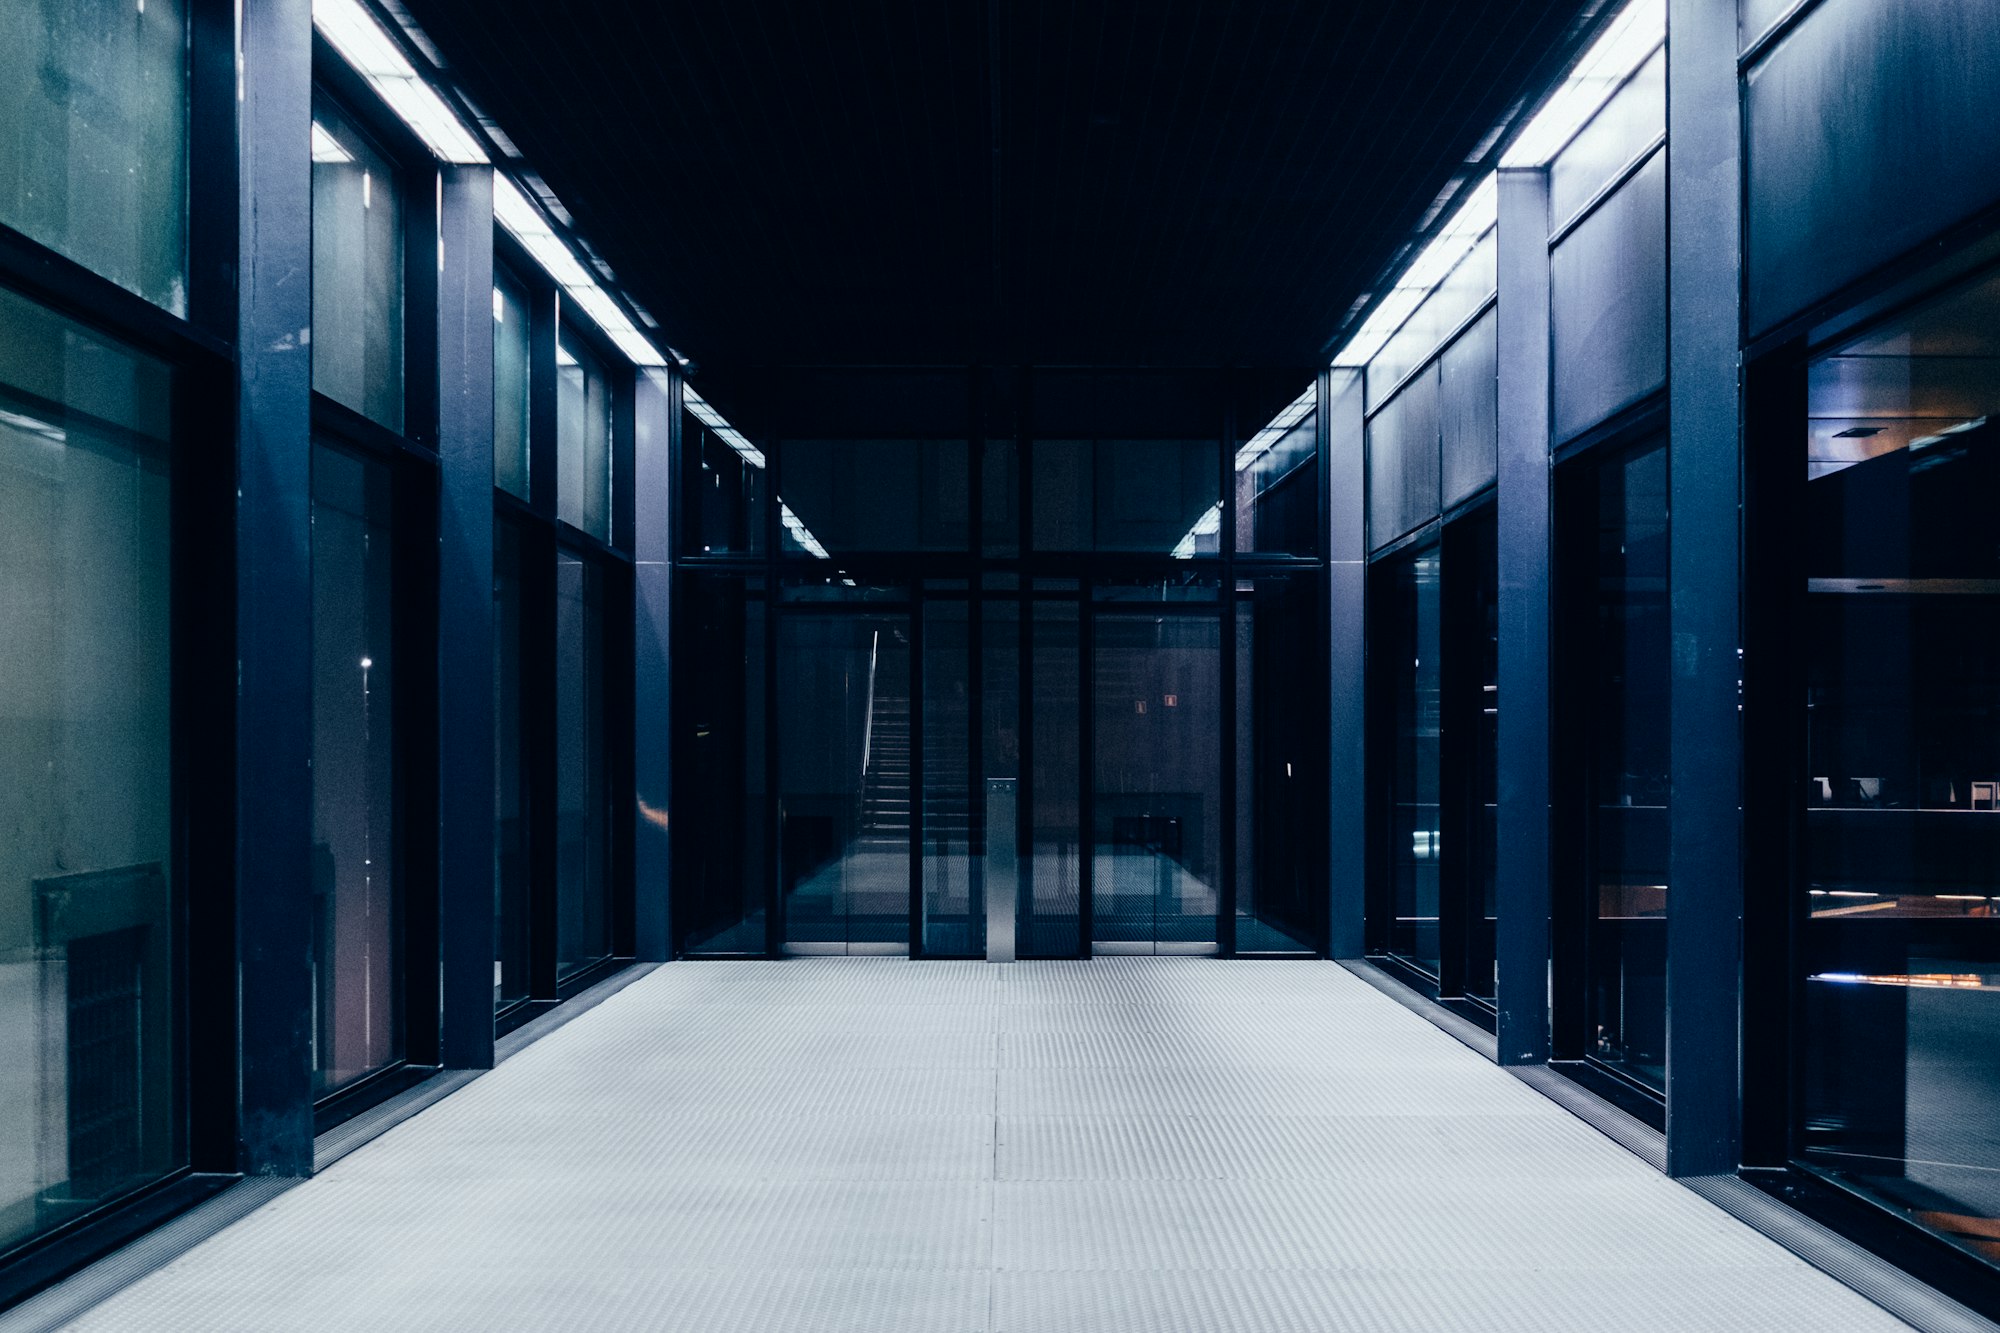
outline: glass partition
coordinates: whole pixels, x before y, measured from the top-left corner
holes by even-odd
[[[0,1244],[11,1247],[186,1165],[175,856],[172,585],[175,569],[171,432],[176,384],[169,366],[95,335],[21,296],[0,289],[0,727],[0,1006]]]
[[[2000,1149],[1991,1108],[2000,1077],[2000,631],[2000,547],[1994,540],[2000,478],[2000,334],[2000,276],[1988,274],[1831,350],[1810,365],[1802,544],[1805,552],[1804,957],[1803,1081],[1797,1133],[1803,1157],[1988,1260],[2000,1259]]]
[[[975,703],[972,694],[969,603],[962,588],[926,589],[922,607],[921,718],[921,802],[923,949],[930,956],[980,956],[983,952],[984,929],[983,906],[971,850],[974,825],[972,774]]]
[[[1326,928],[1325,744],[1327,694],[1323,619],[1324,583],[1315,572],[1240,581],[1236,593],[1236,947],[1239,952],[1312,952],[1321,947]]]

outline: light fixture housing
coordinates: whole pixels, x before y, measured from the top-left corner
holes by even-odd
[[[664,367],[668,361],[659,348],[639,330],[608,292],[595,280],[570,247],[510,177],[494,173],[494,212],[497,220],[559,287],[571,302],[581,309],[632,363],[640,367]]]

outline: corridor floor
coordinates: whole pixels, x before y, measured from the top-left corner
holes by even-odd
[[[1869,1330],[1903,1325],[1651,1168],[1335,964],[1134,958],[1003,966],[854,959],[663,966],[469,1085],[100,1306],[72,1327],[90,1330],[724,1330],[960,1333],[981,1330],[1322,1333],[1337,1330]]]

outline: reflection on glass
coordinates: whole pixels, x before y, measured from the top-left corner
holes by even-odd
[[[401,182],[391,162],[370,143],[357,124],[326,96],[315,89],[311,136],[312,170],[313,286],[312,373],[313,389],[391,429],[401,431],[404,421],[404,226]]]
[[[0,975],[0,1246],[12,1246],[185,1164],[181,1047],[176,1031],[171,672],[172,485],[169,448],[173,385],[167,366],[98,338],[19,296],[0,289],[0,689]]]
[[[2000,344],[2000,279],[1989,275],[1899,317],[1821,358],[1810,366],[1806,517],[1808,691],[1805,767],[1806,991],[1800,1140],[1807,1162],[1832,1171],[1984,1258],[2000,1262],[2000,1145],[1992,1114],[2000,1074],[2000,680],[2000,557],[1993,521],[2000,486]]]
[[[613,408],[609,375],[603,362],[566,331],[560,338],[557,353],[558,412],[557,432],[558,518],[606,543],[611,541]]]
[[[780,621],[777,647],[780,829],[779,858],[786,950],[795,953],[904,952],[909,940],[912,756],[910,620],[906,614],[810,605],[788,610]]]
[[[970,639],[967,601],[926,598],[923,608],[921,811],[924,951],[933,956],[973,956],[983,953],[983,904],[974,876],[971,852],[973,817],[970,763],[973,719],[970,672]]]
[[[390,471],[386,465],[316,442],[312,461],[313,767],[315,838],[313,863],[314,1089],[322,1096],[403,1058],[402,896],[398,884],[393,610],[394,558]]]
[[[557,956],[559,976],[569,974],[611,954],[609,908],[611,864],[609,766],[606,727],[605,574],[596,563],[566,551],[558,551],[556,567],[556,736]]]
[[[1316,576],[1248,580],[1238,586],[1236,637],[1237,747],[1236,821],[1237,897],[1236,947],[1239,952],[1314,952],[1324,943],[1326,892],[1324,785],[1323,779],[1326,679],[1322,645],[1323,585]]]
[[[784,525],[783,551],[825,557],[829,554],[881,551],[964,551],[969,543],[969,492],[966,449],[964,441],[920,440],[801,440],[782,443],[780,465],[784,500],[795,521]]]
[[[1461,828],[1462,858],[1453,864],[1459,883],[1463,960],[1459,985],[1465,995],[1492,1003],[1496,995],[1497,867],[1495,854],[1497,829],[1498,609],[1497,525],[1492,507],[1455,522],[1445,536],[1451,554],[1447,585],[1451,651],[1447,654],[1446,677],[1452,695],[1447,708],[1446,732],[1460,728],[1465,740],[1454,749],[1466,769],[1455,785],[1454,825]]]
[[[1081,741],[1082,706],[1079,605],[1073,592],[1050,599],[1036,598],[1032,604],[1029,671],[1031,683],[1030,750],[1030,836],[1019,954],[1024,957],[1077,957],[1083,950],[1081,927],[1082,785],[1084,774]]]
[[[1220,876],[1222,698],[1220,622],[1212,615],[1162,615],[1100,609],[1095,612],[1093,650],[1095,819],[1092,885],[1094,952],[1212,952],[1216,947]]]
[[[186,315],[186,238],[188,175],[188,26],[185,0],[154,0],[138,7],[73,0],[21,0],[0,7],[0,165],[0,221],[177,315]]]
[[[529,996],[529,890],[530,874],[523,756],[522,623],[523,597],[522,535],[514,524],[502,521],[495,524],[494,622],[495,644],[495,942],[495,1004],[500,1008]]]
[[[766,600],[762,579],[703,574],[685,576],[677,586],[676,662],[686,667],[676,677],[679,714],[678,772],[700,774],[699,781],[681,783],[675,794],[676,824],[700,834],[674,838],[676,913],[682,924],[684,951],[693,954],[759,954],[765,952],[767,867],[765,722]]]
[[[1388,801],[1384,866],[1389,881],[1388,953],[1435,977],[1440,970],[1441,736],[1441,558],[1432,547],[1380,569],[1379,628],[1372,650],[1379,652],[1391,709],[1387,746]]]
[[[1568,621],[1562,630],[1576,688],[1565,721],[1583,768],[1576,790],[1583,803],[1585,1055],[1653,1090],[1664,1089],[1666,916],[1668,895],[1669,683],[1667,457],[1664,439],[1581,461],[1563,481],[1564,533],[1559,539]]]
[[[765,453],[727,425],[711,423],[691,409],[683,412],[682,454],[684,471],[682,548],[687,554],[755,553],[764,550],[764,519]]]
[[[997,929],[1005,932],[1017,956],[1020,950],[1019,924],[1022,889],[1020,861],[1021,793],[1020,605],[1016,591],[988,586],[982,604],[981,687],[981,748],[983,820],[983,846],[974,844],[987,914],[1002,913]]]
[[[495,485],[522,499],[529,498],[530,455],[531,316],[527,288],[498,265],[494,272],[494,451]]]
[[[1106,439],[1037,439],[1032,446],[1032,538],[1037,551],[1109,551],[1181,556],[1212,555],[1220,550],[1219,444],[1216,440]]]
[[[1234,460],[1236,547],[1238,551],[1313,554],[1319,550],[1319,501],[1315,415],[1311,390],[1238,447]]]

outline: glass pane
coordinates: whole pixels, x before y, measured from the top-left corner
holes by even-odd
[[[182,1053],[177,1033],[171,678],[172,480],[168,442],[174,384],[167,366],[101,339],[15,294],[0,290],[0,720],[0,904],[10,949],[0,977],[6,1051],[0,1073],[0,1246],[11,1246],[185,1164]]]
[[[519,498],[530,497],[530,444],[531,314],[527,288],[498,266],[494,276],[494,380],[495,402],[494,447],[495,484]]]
[[[1037,439],[1032,446],[1032,527],[1036,550],[1138,552],[1187,557],[1217,553],[1220,549],[1219,444],[1216,440],[1154,439],[1053,439]]]
[[[558,975],[570,973],[611,954],[609,899],[611,867],[609,773],[606,727],[605,576],[596,563],[559,550],[556,565],[556,735],[557,945]]]
[[[495,527],[495,572],[494,576],[496,820],[495,906],[495,1003],[499,1007],[529,996],[529,866],[528,825],[523,759],[522,619],[524,570],[521,533],[514,524],[499,521]]]
[[[1305,575],[1244,582],[1238,588],[1236,635],[1237,746],[1236,765],[1237,951],[1241,952],[1317,951],[1324,942],[1326,902],[1326,672],[1323,648],[1324,605],[1320,578]]]
[[[1386,814],[1386,846],[1382,861],[1388,877],[1388,952],[1431,976],[1440,971],[1441,729],[1441,556],[1433,547],[1379,570],[1378,631],[1371,650],[1381,653],[1381,669],[1392,710],[1385,740],[1389,805]]]
[[[1447,737],[1451,737],[1454,761],[1465,766],[1451,786],[1452,825],[1461,847],[1447,856],[1455,880],[1463,956],[1459,980],[1464,994],[1491,1003],[1495,995],[1497,909],[1495,848],[1497,823],[1498,615],[1497,521],[1490,505],[1481,512],[1452,522],[1444,538],[1451,557],[1446,566],[1448,652],[1445,663]]]
[[[1030,758],[1030,853],[1018,953],[1024,957],[1075,957],[1082,953],[1080,905],[1083,764],[1081,746],[1082,697],[1078,602],[1072,596],[1058,600],[1037,599],[1033,602],[1029,668],[1031,681]]]
[[[177,315],[186,315],[186,250],[188,147],[187,7],[184,0],[152,0],[135,11],[130,4],[60,0],[20,0],[0,7],[0,166],[0,221]]]
[[[1211,952],[1215,949],[1220,877],[1221,785],[1220,622],[1213,616],[1161,616],[1099,610],[1095,616],[1093,652],[1095,819],[1092,887],[1094,952]]]
[[[985,556],[1010,557],[1018,554],[1020,541],[1018,446],[1013,439],[989,439],[983,442],[981,472],[982,546]]]
[[[1564,506],[1576,505],[1559,559],[1577,563],[1559,576],[1569,580],[1570,645],[1578,690],[1564,723],[1583,768],[1586,1028],[1584,1053],[1649,1088],[1664,1088],[1669,763],[1667,454],[1663,440],[1582,463],[1583,472],[1565,480]]]
[[[567,333],[560,338],[557,354],[558,402],[557,458],[558,462],[558,518],[606,543],[611,542],[613,408],[609,376],[604,363]]]
[[[402,183],[392,163],[370,143],[358,125],[328,98],[314,90],[312,132],[313,192],[313,388],[394,431],[404,424],[404,233]]]
[[[1020,866],[1021,792],[1020,605],[1017,592],[989,587],[982,602],[981,684],[981,749],[983,820],[975,837],[983,836],[983,848],[975,841],[974,854],[981,861],[982,887],[989,914],[1008,903],[1014,904],[1014,916],[1001,927],[1009,930],[1017,956],[1021,946],[1019,927],[1022,883]]]
[[[972,824],[971,757],[973,706],[971,695],[968,602],[961,600],[927,599],[923,606],[922,747],[920,770],[922,801],[924,948],[929,955],[983,955],[984,926],[983,902],[974,880],[971,853]]]
[[[766,594],[762,580],[720,575],[688,575],[677,586],[676,663],[685,667],[676,675],[680,773],[700,775],[697,781],[683,781],[676,791],[675,813],[682,826],[700,833],[674,839],[676,906],[686,953],[760,954],[766,951],[766,898],[769,870],[766,824]]]
[[[684,411],[682,451],[685,487],[682,514],[686,527],[682,548],[690,554],[762,552],[765,540],[765,511],[766,455],[733,430],[727,435],[703,423],[694,413]]]
[[[807,606],[788,610],[779,623],[778,674],[780,881],[785,907],[785,949],[794,953],[904,952],[909,940],[911,798],[910,651],[907,614]]]
[[[1316,416],[1307,398],[1303,406],[1296,404],[1239,445],[1234,460],[1236,544],[1238,551],[1313,555],[1319,551],[1320,504],[1316,447]]]
[[[969,494],[965,444],[961,441],[915,440],[806,440],[782,444],[780,465],[785,504],[791,516],[784,526],[783,550],[817,556],[863,551],[965,550],[968,544]]]
[[[314,1069],[316,1094],[328,1093],[403,1058],[402,898],[398,883],[393,615],[395,558],[389,468],[317,442],[313,447],[312,501],[314,875]]]
[[[1993,1134],[1993,1089],[2000,1086],[2000,697],[2000,557],[1992,518],[2000,497],[2000,276],[1989,275],[1882,326],[1810,366],[1806,498],[1802,528],[1808,579],[1804,861],[1806,892],[1803,1105],[1798,1133],[1805,1155],[1988,1261],[2000,1259],[1993,1237],[2000,1212],[2000,1139]]]

